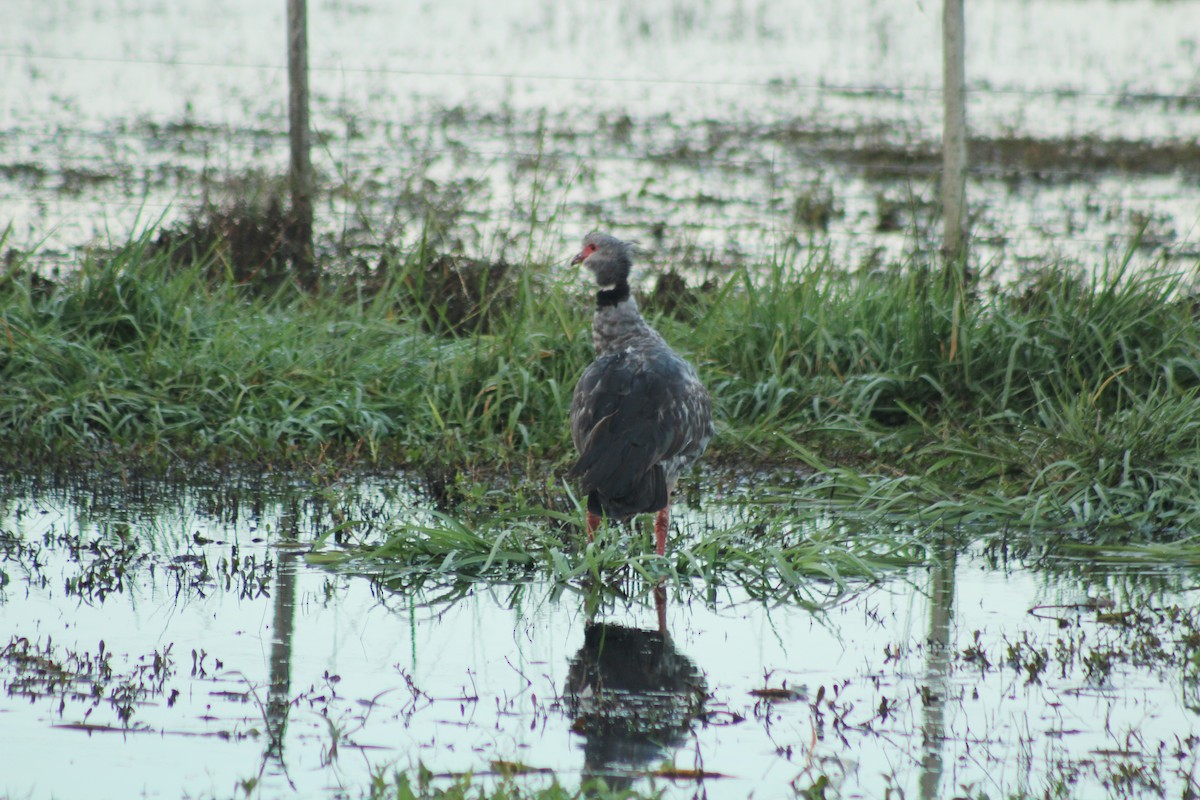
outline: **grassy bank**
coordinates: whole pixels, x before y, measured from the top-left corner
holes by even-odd
[[[305,468],[362,464],[406,468],[425,478],[432,493],[449,501],[509,485],[552,505],[564,495],[557,477],[571,456],[566,417],[574,381],[590,358],[590,294],[577,275],[546,264],[479,264],[421,253],[391,254],[355,274],[328,279],[317,296],[298,293],[288,281],[235,267],[220,246],[200,250],[157,231],[110,250],[80,257],[77,273],[57,284],[31,278],[37,253],[18,259],[0,285],[0,442],[11,466],[123,456],[141,461],[255,462]],[[1051,270],[1013,290],[971,293],[956,276],[922,264],[857,276],[820,261],[765,265],[733,274],[712,292],[649,296],[644,306],[668,339],[694,359],[714,396],[719,432],[706,462],[735,469],[777,467],[779,489],[760,491],[760,499],[784,505],[808,500],[929,518],[1156,533],[1187,530],[1200,522],[1200,332],[1191,295],[1176,276],[1100,269],[1095,280]]]

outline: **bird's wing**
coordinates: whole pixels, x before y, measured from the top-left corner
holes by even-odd
[[[585,370],[576,388],[571,411],[572,435],[581,457],[570,473],[580,478],[586,492],[595,489],[615,498],[631,494],[655,466],[712,435],[708,396],[684,362],[672,353],[633,353],[622,351],[602,356]]]

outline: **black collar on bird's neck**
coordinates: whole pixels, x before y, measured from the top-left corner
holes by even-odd
[[[614,286],[601,289],[596,295],[597,303],[597,308],[613,307],[630,297],[630,288],[627,279],[621,278]]]

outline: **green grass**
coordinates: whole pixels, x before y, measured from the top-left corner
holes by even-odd
[[[840,271],[826,256],[805,264],[775,263],[738,272],[700,300],[688,322],[648,312],[669,340],[695,360],[714,397],[719,433],[706,460],[736,474],[752,467],[806,473],[806,481],[757,493],[756,500],[802,501],[885,520],[995,524],[1068,531],[1099,543],[1131,535],[1167,538],[1200,524],[1200,331],[1187,285],[1171,273],[1128,274],[1119,263],[1086,280],[1054,269],[1013,290],[976,293],[938,268],[916,262],[865,277]],[[50,288],[15,271],[0,280],[0,445],[9,464],[130,458],[151,461],[260,462],[294,468],[357,464],[404,468],[429,477],[445,508],[464,502],[495,511],[494,488],[556,513],[575,513],[558,477],[571,457],[566,416],[575,379],[590,359],[590,294],[577,275],[550,265],[522,262],[479,291],[470,326],[455,328],[455,298],[430,276],[423,253],[389,257],[368,278],[330,277],[320,295],[306,295],[285,284],[261,291],[221,263],[224,256],[164,247],[153,231],[110,250],[81,255],[73,276]],[[529,531],[520,552],[544,561],[552,549]],[[515,564],[524,556],[468,548],[475,558]],[[423,533],[409,532],[414,559]],[[491,528],[479,537],[496,546]],[[37,252],[23,266],[36,269]]]
[[[650,532],[642,526],[614,525],[603,526],[588,543],[575,524],[581,515],[534,508],[498,513],[489,509],[474,513],[430,513],[428,521],[403,520],[392,524],[379,544],[311,556],[313,562],[372,571],[391,588],[428,591],[454,585],[466,592],[472,582],[515,583],[538,575],[558,585],[613,586],[631,579],[634,593],[647,594],[649,587],[663,582],[708,596],[723,587],[739,586],[750,598],[822,607],[830,596],[845,591],[849,582],[872,579],[884,569],[926,562],[926,549],[918,536],[893,529],[881,529],[768,504],[761,508],[719,510],[702,521],[679,525],[664,557],[654,553]],[[386,565],[381,576],[372,564]]]

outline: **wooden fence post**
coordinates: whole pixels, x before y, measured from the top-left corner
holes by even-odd
[[[948,261],[960,259],[965,255],[966,239],[965,187],[967,164],[967,136],[965,102],[965,39],[964,0],[944,0],[943,19],[943,102],[944,106],[942,186],[944,254]]]
[[[287,0],[289,105],[291,216],[289,237],[297,279],[301,286],[309,291],[315,291],[318,282],[313,243],[314,179],[310,155],[310,129],[308,87],[307,20],[306,0]]]

